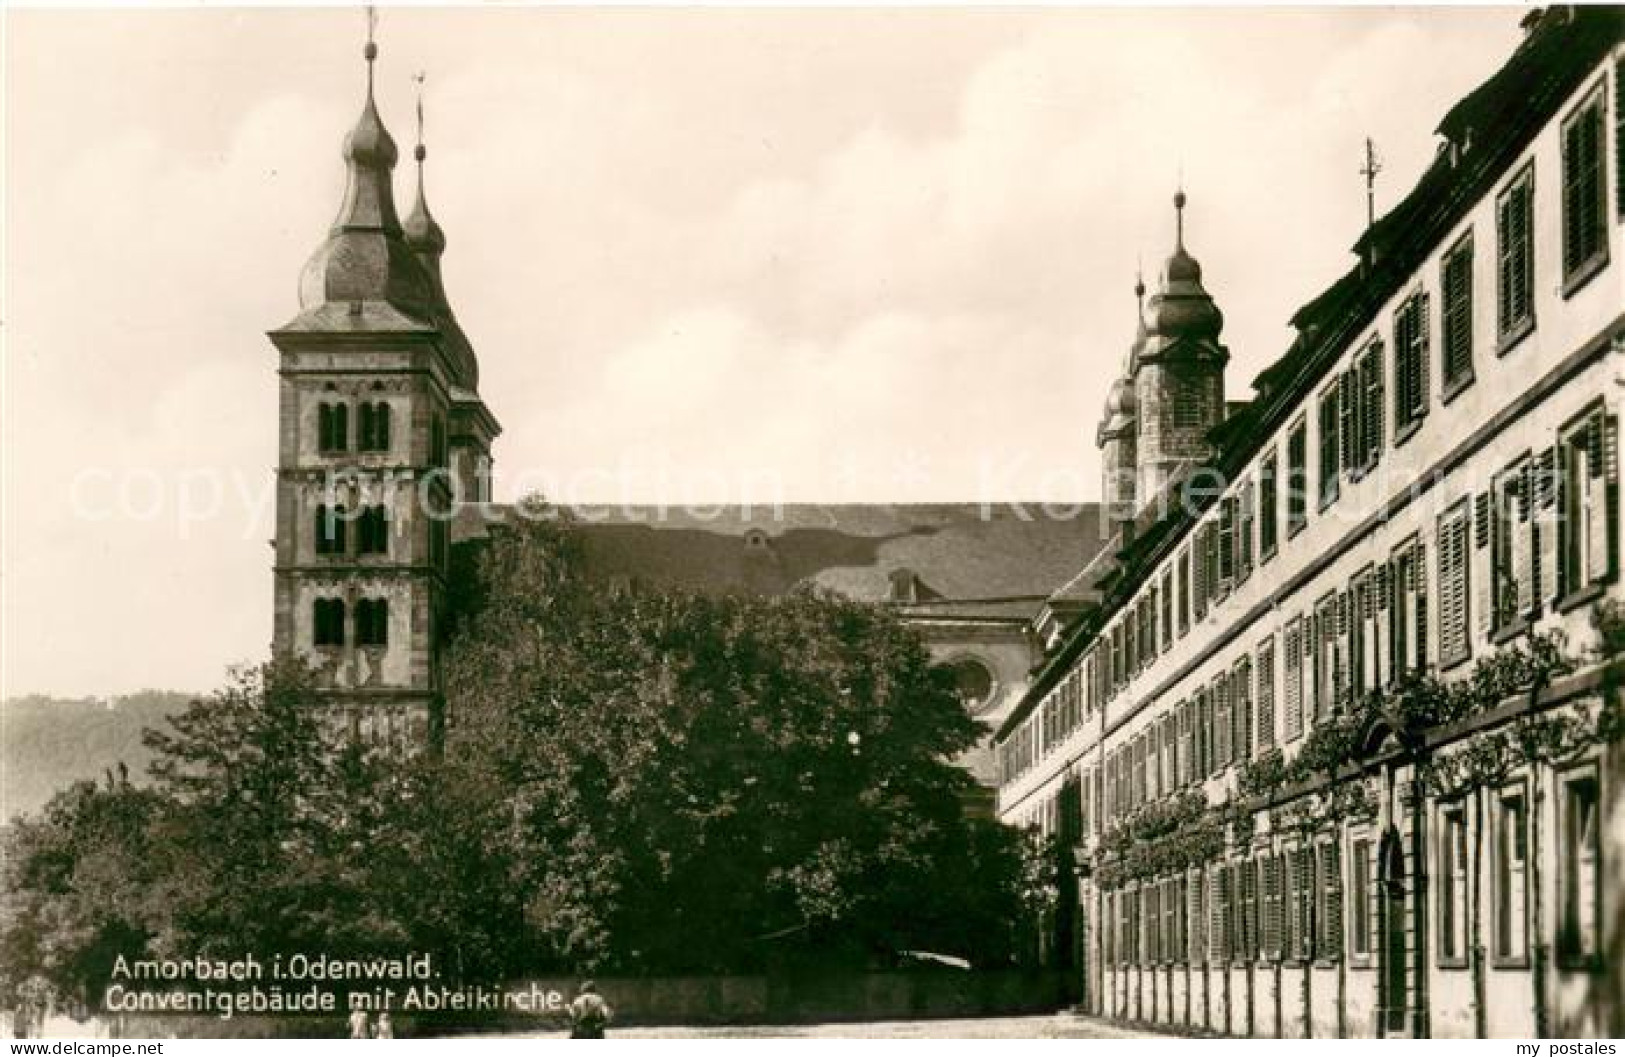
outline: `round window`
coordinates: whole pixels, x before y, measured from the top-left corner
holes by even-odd
[[[995,682],[993,675],[983,663],[971,658],[963,658],[953,662],[950,666],[961,701],[969,711],[978,712],[990,705],[994,696]]]

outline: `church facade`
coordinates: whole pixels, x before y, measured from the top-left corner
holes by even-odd
[[[997,731],[1000,818],[1052,836],[1063,878],[1058,905],[1042,924],[1051,957],[1070,972],[1085,1010],[1116,1019],[1233,1035],[1287,1037],[1617,1037],[1625,1032],[1625,840],[1620,743],[1608,723],[1620,676],[1621,548],[1618,427],[1625,386],[1621,92],[1625,70],[1619,9],[1555,6],[1526,19],[1524,40],[1501,69],[1442,118],[1438,154],[1415,188],[1357,244],[1358,266],[1298,312],[1291,350],[1257,379],[1250,403],[1225,402],[1223,320],[1180,233],[1149,301],[1099,431],[1114,538],[1090,572],[1100,603],[1054,642],[1026,694]]]

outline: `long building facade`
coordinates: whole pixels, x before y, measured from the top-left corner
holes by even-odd
[[[1298,337],[1242,406],[1225,402],[1223,322],[1181,233],[1151,297],[1099,433],[1116,536],[1092,571],[1101,603],[1053,639],[1027,693],[996,733],[1000,818],[1053,837],[1060,895],[1043,928],[1050,955],[1073,974],[1082,1007],[1101,1016],[1232,1035],[1291,1037],[1625,1036],[1625,829],[1616,712],[1622,591],[1618,427],[1625,390],[1625,184],[1619,99],[1625,80],[1619,9],[1554,7],[1528,17],[1525,38],[1503,68],[1443,117],[1439,154],[1414,190],[1358,242],[1358,265],[1294,317]]]

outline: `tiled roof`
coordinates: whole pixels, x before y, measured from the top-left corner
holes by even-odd
[[[915,575],[917,602],[907,610],[926,616],[1021,618],[1035,613],[1046,597],[1092,559],[1103,543],[1099,510],[1091,504],[1051,515],[1037,505],[1001,504],[787,504],[782,506],[689,508],[575,508],[588,568],[596,576],[706,591],[780,593],[802,584],[816,584],[858,599],[879,602],[892,598],[892,576],[902,570]]]

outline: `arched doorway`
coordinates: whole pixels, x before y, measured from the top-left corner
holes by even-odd
[[[1409,978],[1409,966],[1406,909],[1406,869],[1401,841],[1397,832],[1391,828],[1382,837],[1378,888],[1380,951],[1378,1008],[1379,1032],[1385,1035],[1405,1033]]]

